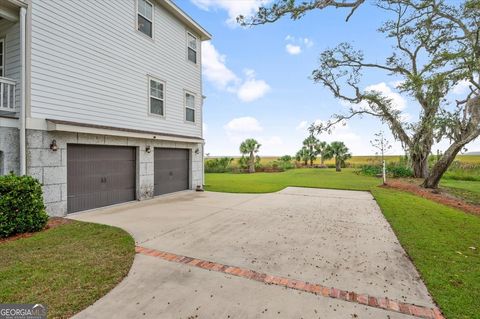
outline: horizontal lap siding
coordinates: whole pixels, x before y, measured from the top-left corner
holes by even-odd
[[[182,24],[157,4],[155,7],[154,40],[150,40],[135,30],[135,0],[74,1],[52,0],[33,0],[32,10],[32,117],[82,122],[91,124],[111,126],[201,137],[201,78],[200,67],[186,61],[186,30]],[[166,119],[148,115],[148,74],[166,82]],[[184,121],[184,89],[196,93],[196,111],[197,123],[193,125]]]

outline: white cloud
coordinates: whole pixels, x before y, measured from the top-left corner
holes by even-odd
[[[398,93],[393,91],[390,86],[389,86],[384,82],[380,82],[380,83],[368,86],[365,89],[365,91],[373,91],[381,93],[383,96],[388,98],[392,100],[392,103],[395,109],[400,110],[402,110],[406,108],[406,100]]]
[[[219,89],[224,89],[228,87],[226,86],[232,85],[239,81],[238,77],[226,66],[226,57],[218,52],[211,42],[207,41],[202,43],[202,59],[203,73],[206,79]]]
[[[306,47],[308,48],[312,47],[314,43],[313,42],[312,40],[308,38],[304,38],[303,41]]]
[[[191,0],[193,4],[194,4],[201,9],[206,11],[220,9],[227,11],[229,17],[227,23],[232,26],[236,26],[236,19],[239,15],[250,16],[256,13],[259,7],[266,5],[270,0],[209,0]]]
[[[225,129],[227,133],[246,133],[259,132],[263,131],[263,129],[259,122],[256,118],[247,116],[248,117],[242,117],[233,119],[224,126],[224,130]]]
[[[254,78],[250,78],[252,79],[248,79],[238,88],[237,95],[240,100],[244,102],[251,102],[258,99],[262,97],[270,91],[270,86],[263,80],[257,80]]]
[[[202,42],[202,55],[203,73],[206,79],[214,85],[217,89],[235,93],[240,100],[244,102],[251,102],[262,97],[270,91],[270,87],[265,80],[257,80],[256,77],[255,71],[251,69],[244,69],[245,78],[244,80],[240,79],[235,73],[226,66],[226,56],[219,53],[213,45],[209,42]]]
[[[300,54],[303,50],[302,48],[309,48],[313,46],[313,42],[311,39],[307,38],[303,38],[301,37],[297,38],[291,35],[287,35],[285,38],[285,41],[288,42],[285,47],[286,52],[287,52],[292,55],[296,55]]]
[[[237,96],[241,101],[246,102],[251,102],[258,99],[262,97],[270,91],[270,86],[263,80],[258,80],[254,77],[256,77],[255,71],[251,69],[245,69],[244,72],[246,78],[244,82],[239,86],[237,92]]]
[[[288,43],[285,48],[288,53],[292,55],[297,55],[301,53],[302,51],[300,46],[295,45]]]

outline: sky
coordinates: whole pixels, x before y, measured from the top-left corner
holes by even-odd
[[[309,13],[300,20],[294,21],[286,17],[272,24],[246,28],[239,26],[234,20],[239,14],[248,15],[254,13],[259,6],[268,4],[270,0],[182,0],[175,3],[212,34],[212,41],[202,42],[203,93],[206,97],[203,108],[203,123],[206,153],[212,156],[238,156],[240,142],[247,138],[256,138],[261,145],[259,156],[293,155],[301,148],[303,139],[307,137],[309,124],[328,120],[332,114],[346,112],[347,106],[334,98],[330,91],[310,79],[311,72],[317,67],[319,53],[342,42],[349,42],[357,49],[362,50],[369,61],[382,62],[391,51],[391,45],[378,30],[384,19],[377,9],[368,4],[360,7],[349,21],[345,22],[347,11],[333,8]],[[399,142],[395,142],[386,125],[371,117],[366,116],[361,118],[354,118],[344,125],[337,126],[330,134],[325,133],[316,137],[327,142],[338,140],[343,141],[354,155],[374,155],[376,151],[371,145],[375,133],[383,131],[393,146],[387,154],[405,154]],[[365,72],[361,83],[362,87],[379,91],[392,98],[397,108],[401,109],[407,119],[414,120],[418,118],[419,106],[407,96],[400,95],[394,88],[400,79],[380,71]],[[459,99],[464,96],[467,88],[463,85],[454,89],[450,99]],[[480,138],[467,145],[468,151],[480,151]],[[444,150],[449,144],[445,141],[434,146],[433,151]]]

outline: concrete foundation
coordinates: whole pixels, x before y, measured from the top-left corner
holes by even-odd
[[[18,128],[14,127],[0,127],[0,175],[7,174],[11,172],[18,174],[19,170],[19,132]]]

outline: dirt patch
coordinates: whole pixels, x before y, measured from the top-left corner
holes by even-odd
[[[23,238],[27,238],[32,236],[38,233],[46,231],[68,223],[71,223],[73,221],[68,219],[60,217],[50,217],[47,222],[47,223],[46,227],[42,230],[38,232],[34,232],[18,234],[11,236],[6,238],[0,239],[0,244],[6,242],[17,240]]]
[[[439,203],[448,206],[459,209],[465,212],[473,214],[480,215],[480,206],[476,205],[470,204],[450,194],[446,193],[439,189],[434,190],[430,189],[426,189],[420,186],[416,183],[407,181],[399,180],[390,180],[386,185],[381,187],[397,189],[405,191]]]

